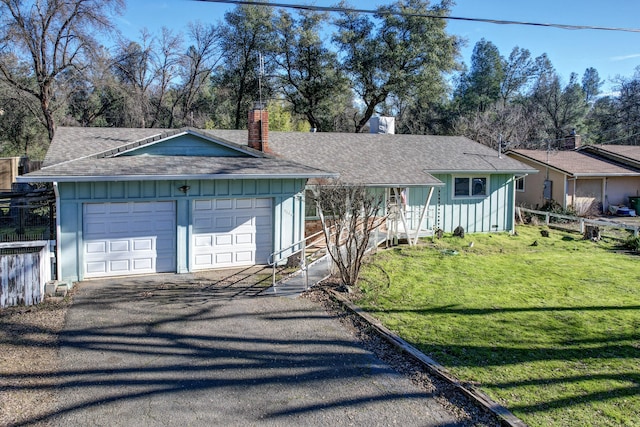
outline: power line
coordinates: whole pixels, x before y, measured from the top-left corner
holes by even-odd
[[[605,27],[601,26],[546,23],[506,20],[475,18],[452,16],[444,16],[433,14],[412,13],[397,11],[383,11],[368,9],[347,8],[336,6],[323,6],[277,3],[261,1],[239,0],[193,0],[195,1],[241,5],[267,6],[321,12],[337,12],[358,13],[382,15],[391,15],[411,17],[417,17],[475,22],[503,25],[519,25],[555,28],[569,30],[589,30],[610,31],[640,33],[640,28]]]

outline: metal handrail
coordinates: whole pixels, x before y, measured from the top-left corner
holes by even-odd
[[[305,273],[306,288],[308,289],[308,275],[307,270],[306,257],[304,253],[309,245],[306,242],[324,233],[324,229],[320,231],[315,233],[286,247],[272,253],[268,258],[268,265],[272,266],[272,285],[275,291],[276,281],[275,279],[276,275],[276,269],[277,263],[285,260],[298,253],[302,252],[300,269]],[[281,254],[298,246],[302,244],[301,248],[290,253],[286,257],[278,259],[278,261],[275,261],[276,254]],[[312,240],[312,244],[316,242],[316,240]]]
[[[306,249],[306,241],[310,239],[320,235],[324,233],[323,229],[322,231],[317,232],[294,243],[285,248],[275,251],[269,255],[267,265],[272,266],[277,262],[274,260],[275,255],[290,250],[299,245],[304,243],[305,244],[302,248],[297,250],[298,251],[293,252],[284,258],[278,259],[277,263],[278,262],[282,261],[299,252],[304,249]]]

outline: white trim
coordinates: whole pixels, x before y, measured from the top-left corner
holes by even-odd
[[[490,196],[490,175],[470,174],[463,174],[459,175],[452,175],[451,196],[452,200],[469,199],[481,199],[486,198]],[[456,186],[455,180],[459,178],[462,179],[469,179],[468,194],[464,196],[460,195],[456,195]],[[472,186],[473,179],[486,179],[485,188],[485,193],[481,194],[473,195]]]
[[[200,179],[207,180],[224,180],[259,179],[283,179],[326,178],[337,178],[339,174],[331,173],[313,173],[303,174],[299,173],[285,174],[213,174],[183,175],[120,175],[98,176],[47,176],[31,177],[27,175],[19,177],[17,177],[17,181],[22,183],[39,182],[98,182],[121,181],[155,181],[178,180],[196,180]]]
[[[516,176],[515,179],[515,188],[517,192],[522,193],[526,192],[526,185],[525,181],[526,175],[522,175],[524,176]],[[522,184],[522,189],[519,189],[518,186],[518,182],[521,182]]]

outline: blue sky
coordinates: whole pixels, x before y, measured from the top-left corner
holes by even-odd
[[[629,77],[640,64],[640,33],[587,30],[570,30],[512,25],[506,25],[461,21],[448,21],[447,32],[466,39],[466,45],[461,52],[461,59],[468,65],[475,42],[483,38],[495,43],[503,56],[507,56],[515,46],[529,49],[534,57],[546,52],[556,69],[566,82],[571,72],[576,72],[581,76],[588,67],[595,67],[606,82],[602,90],[608,91],[615,85],[610,81],[619,75]],[[533,1],[513,0],[458,0],[452,10],[451,16],[536,22],[613,27],[640,28],[640,0],[540,0]],[[127,0],[127,10],[115,22],[126,37],[135,38],[139,35],[139,30],[144,27],[155,33],[164,26],[178,30],[185,29],[188,21],[221,22],[225,11],[233,9],[234,5],[184,0]],[[364,9],[372,9],[375,5],[388,4],[390,0],[373,1],[350,1],[351,6]],[[336,4],[338,0],[317,0],[311,3],[321,6],[330,6]],[[308,1],[294,0],[277,0],[281,3],[309,4]]]

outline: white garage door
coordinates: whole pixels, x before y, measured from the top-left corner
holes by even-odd
[[[244,199],[223,199],[201,200],[194,201],[192,250],[193,269],[205,269],[265,264],[272,251],[272,203],[270,198],[248,198]]]
[[[83,204],[84,262],[85,277],[102,277],[135,274],[146,274],[160,272],[176,272],[176,223],[175,202],[157,202],[97,203]]]

